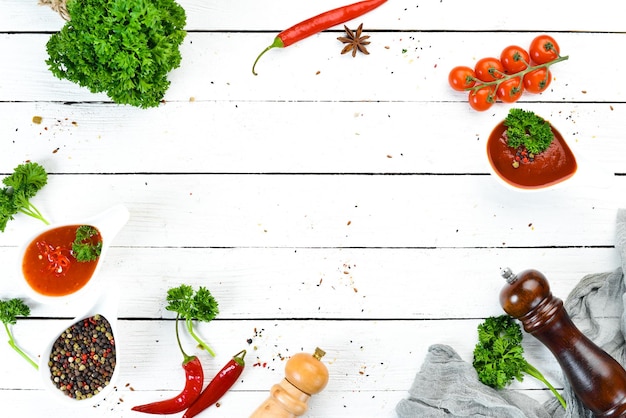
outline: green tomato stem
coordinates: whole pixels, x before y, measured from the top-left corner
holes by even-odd
[[[540,381],[546,385],[559,401],[564,409],[566,409],[566,403],[564,399],[539,371],[531,365],[527,363],[527,367],[524,370],[526,373]]]
[[[546,63],[533,66],[529,66],[525,69],[519,72],[512,74],[506,74],[498,71],[498,74],[503,77],[492,81],[487,82],[480,80],[476,78],[471,78],[478,83],[472,87],[465,89],[467,91],[476,91],[483,88],[491,86],[495,86],[494,90],[494,96],[500,84],[510,79],[519,77],[521,83],[525,75],[535,70],[546,68],[546,69],[552,65],[565,60],[569,59],[569,56],[560,56],[553,60]],[[548,75],[546,72],[546,82]]]

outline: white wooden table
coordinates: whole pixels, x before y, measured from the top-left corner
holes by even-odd
[[[469,362],[476,339],[475,327],[485,316],[502,314],[497,297],[503,283],[498,270],[536,268],[547,274],[555,294],[563,299],[585,274],[616,269],[619,262],[614,246],[616,209],[626,206],[625,86],[623,80],[625,35],[620,3],[607,0],[584,2],[530,0],[520,3],[450,0],[394,0],[348,25],[354,29],[362,22],[371,39],[370,56],[341,55],[340,26],[282,50],[273,50],[259,61],[257,78],[250,73],[253,59],[282,29],[325,10],[343,5],[342,1],[180,0],[187,13],[187,36],[182,46],[183,64],[171,74],[165,105],[146,110],[112,104],[107,98],[53,77],[45,65],[47,39],[65,23],[47,7],[38,6],[36,0],[2,0],[0,18],[0,173],[7,176],[21,161],[34,160],[45,166],[51,178],[33,202],[54,222],[92,215],[120,202],[128,207],[131,217],[103,261],[102,278],[123,291],[119,314],[125,364],[114,394],[87,415],[91,417],[136,417],[130,406],[172,396],[183,387],[181,357],[175,342],[173,314],[164,309],[166,289],[183,283],[207,286],[220,302],[219,318],[198,328],[217,352],[215,360],[195,349],[205,365],[208,380],[240,349],[248,349],[247,366],[239,382],[206,417],[247,417],[282,377],[286,358],[298,352],[323,347],[331,377],[326,389],[311,400],[307,417],[393,417],[396,403],[404,397],[431,343],[450,344]],[[499,103],[483,114],[471,110],[463,95],[448,88],[447,74],[454,65],[473,65],[480,57],[496,55],[508,44],[526,46],[539,33],[552,33],[569,59],[554,66],[552,87],[541,95],[526,94],[515,106],[534,111],[553,122],[579,157],[580,173],[564,187],[542,193],[523,194],[503,188],[487,171],[485,138],[512,106]],[[46,399],[35,371],[3,342],[0,346],[0,400],[3,416],[41,417],[84,417],[84,411],[71,411]],[[25,237],[42,226],[37,221],[19,215],[0,236],[0,298],[20,297],[16,252]],[[13,327],[18,343],[34,356],[39,356],[45,332],[77,314],[78,306],[52,307],[30,301],[32,316]],[[550,353],[529,337],[525,341],[528,358],[560,387],[561,373]],[[550,395],[529,379],[512,387],[542,401]],[[42,124],[33,124],[33,116],[42,116]]]

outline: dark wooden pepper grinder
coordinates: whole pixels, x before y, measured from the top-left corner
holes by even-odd
[[[553,296],[546,278],[541,272],[534,270],[526,270],[516,275],[507,267],[501,273],[508,283],[500,292],[500,302],[505,312],[521,321],[525,330],[547,346],[556,358],[574,391],[583,404],[598,417],[619,417],[626,416],[626,372],[616,360],[581,333],[571,320],[564,308],[562,300]]]

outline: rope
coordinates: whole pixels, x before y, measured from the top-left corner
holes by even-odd
[[[69,21],[70,17],[66,5],[66,0],[39,0],[39,5],[46,5],[50,6],[52,10],[60,14],[60,15],[64,20]]]

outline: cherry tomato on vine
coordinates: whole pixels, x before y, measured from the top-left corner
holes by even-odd
[[[525,90],[531,93],[540,93],[547,89],[550,84],[552,76],[550,71],[545,68],[539,68],[539,69],[531,71],[525,75],[523,82]]]
[[[450,85],[454,90],[459,91],[463,91],[474,86],[476,82],[475,79],[476,78],[474,70],[469,67],[465,66],[457,66],[450,71],[448,80]]]
[[[498,98],[503,102],[509,103],[513,103],[517,101],[522,95],[524,88],[523,83],[521,77],[514,77],[500,83],[496,93]]]
[[[532,61],[538,64],[544,64],[558,58],[560,53],[560,49],[556,41],[550,35],[540,35],[533,39],[529,48],[530,57]]]
[[[524,70],[529,66],[530,60],[529,53],[524,49],[520,47],[515,45],[505,47],[501,54],[500,60],[507,74],[514,74]]]
[[[474,70],[477,78],[482,81],[487,82],[493,81],[499,78],[503,78],[504,68],[501,62],[496,58],[491,57],[487,57],[479,60],[476,64]]]
[[[470,105],[474,110],[479,111],[485,111],[491,107],[495,103],[496,99],[493,86],[489,86],[478,89],[470,91],[468,97],[468,101]]]

